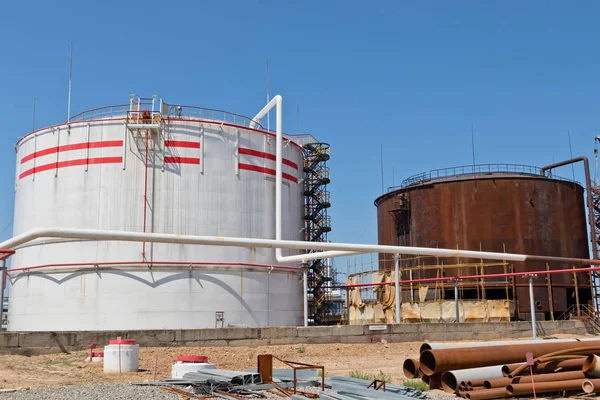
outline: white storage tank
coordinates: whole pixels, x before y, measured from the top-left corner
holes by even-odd
[[[146,100],[133,95],[129,104],[102,108],[82,113],[65,123],[41,129],[22,138],[16,144],[17,159],[15,191],[14,236],[40,226],[238,237],[275,238],[275,135],[261,127],[249,128],[251,119],[230,113],[193,107],[168,105],[156,96]],[[9,271],[11,282],[8,330],[13,331],[41,331],[189,329],[241,326],[247,327],[298,325],[302,323],[302,291],[301,272],[297,265],[287,266],[277,264],[274,249],[141,243],[56,240],[39,240],[17,249]],[[303,240],[303,149],[292,140],[284,139],[283,164],[283,239]],[[299,254],[284,249],[284,255]]]

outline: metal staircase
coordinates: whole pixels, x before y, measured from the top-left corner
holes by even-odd
[[[304,185],[305,207],[305,240],[313,242],[328,242],[328,234],[331,230],[331,219],[326,212],[331,207],[330,196],[327,186],[330,182],[330,171],[326,164],[330,157],[330,148],[328,143],[313,142],[302,145],[305,151],[304,164],[304,172],[305,176]],[[323,259],[309,261],[308,267],[308,275],[309,319],[312,325],[322,325],[327,323],[326,318],[331,302],[327,287],[332,280],[331,268],[327,264],[327,260]]]
[[[589,321],[596,333],[600,333],[600,313],[596,311],[591,307],[585,304],[580,304],[579,306],[575,305],[571,306],[556,319],[559,320],[572,320],[576,319]]]
[[[594,228],[596,231],[596,237],[600,238],[600,186],[596,185],[592,187],[593,215],[594,213]],[[594,307],[596,311],[600,311],[600,276],[598,271],[592,271],[591,274],[593,291],[594,295]],[[597,259],[600,255],[596,254],[592,256]],[[600,239],[598,244],[600,247]]]

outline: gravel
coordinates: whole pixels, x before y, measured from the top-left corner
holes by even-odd
[[[16,399],[21,400],[29,399],[33,400],[44,399],[62,399],[66,400],[85,399],[109,399],[113,400],[138,399],[145,399],[172,400],[180,398],[179,396],[165,392],[156,387],[137,386],[126,384],[99,384],[101,385],[79,386],[71,386],[47,388],[39,388],[27,390],[19,390],[15,392],[4,393],[0,392],[0,400]]]
[[[85,399],[109,399],[113,400],[138,399],[149,399],[168,400],[181,399],[181,397],[161,390],[156,386],[141,386],[126,384],[97,384],[99,385],[79,386],[68,386],[47,388],[23,389],[13,392],[4,392],[0,391],[0,400],[9,400],[13,399],[20,400],[36,400],[41,399],[45,400],[56,399],[66,400]],[[427,392],[431,400],[449,400],[456,397],[435,389],[434,391]],[[318,387],[301,387],[300,390],[316,394],[322,388]],[[283,399],[279,396],[265,391],[261,391],[267,396],[267,399]],[[175,386],[179,389],[185,390],[185,386]]]

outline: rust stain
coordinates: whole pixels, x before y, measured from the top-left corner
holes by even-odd
[[[506,252],[565,257],[589,258],[589,250],[583,187],[575,183],[534,176],[495,176],[482,176],[477,179],[433,181],[426,184],[411,186],[386,194],[377,199],[378,242],[382,245],[402,245],[502,252],[505,244]],[[572,276],[564,275],[553,275],[554,313],[566,310],[570,296],[565,294],[574,288]],[[545,270],[545,262],[513,262],[515,272]],[[578,278],[581,298],[589,299],[589,279],[587,274],[579,274]],[[541,305],[537,312],[549,312],[548,293],[541,288],[535,294]],[[421,258],[419,262],[403,260],[402,268],[437,264],[436,258]],[[412,274],[415,279],[437,277],[438,271],[434,269],[425,270],[421,269]],[[528,299],[526,282],[517,282],[517,299]],[[379,254],[380,268],[387,269],[392,266],[392,255]],[[443,276],[458,276],[459,272],[457,268],[445,267]],[[476,267],[461,268],[460,274],[478,274]],[[529,302],[518,300],[520,312],[528,312]],[[573,266],[562,264],[551,264],[551,269],[567,269]],[[480,259],[461,259],[460,263],[479,263]],[[439,259],[446,265],[458,263],[455,259]],[[485,273],[496,273],[504,271],[492,268]]]

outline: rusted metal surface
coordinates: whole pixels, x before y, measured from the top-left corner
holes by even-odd
[[[584,384],[585,379],[577,379],[575,380],[561,381],[545,382],[535,383],[535,390],[536,394],[547,393],[556,393],[566,391],[583,391],[582,385]],[[531,383],[522,383],[520,384],[513,384],[506,386],[506,392],[512,396],[518,396],[529,395],[533,393],[533,388]],[[590,381],[593,386],[600,385],[600,379],[591,379]]]
[[[273,365],[273,356],[269,354],[265,354],[263,355],[258,355],[257,360],[257,370],[260,375],[261,373],[262,383],[272,383]]]
[[[594,384],[593,380],[585,379],[582,385],[582,387],[583,391],[588,394],[597,393],[595,394],[600,393],[600,385]]]
[[[491,174],[467,178],[447,179],[409,186],[383,195],[376,200],[378,224],[378,243],[384,245],[402,245],[520,253],[560,257],[589,258],[588,238],[583,187],[576,183],[548,178],[537,175],[523,175]],[[566,292],[575,290],[572,278],[566,275],[558,275],[552,278],[552,296],[548,292],[548,283],[541,277],[534,281],[535,297],[539,303],[537,312],[564,312],[575,298]],[[461,268],[445,267],[441,273],[445,276],[476,275],[481,260],[477,259],[441,260],[446,264],[469,264]],[[580,299],[583,304],[590,300],[590,283],[588,273],[578,273],[577,278]],[[523,262],[513,262],[514,273],[546,269],[546,262],[534,260]],[[511,299],[528,299],[527,282],[523,279],[515,278],[509,283],[514,289]],[[401,260],[401,268],[414,268],[425,265],[436,265],[440,262],[434,258],[423,258],[416,260]],[[413,279],[434,278],[440,275],[439,269],[418,269],[413,272]],[[392,264],[392,255],[379,254],[380,269],[389,269]],[[530,314],[528,301],[518,301],[516,310],[525,315]],[[550,269],[565,269],[573,266],[557,262],[550,262]],[[483,270],[488,274],[502,272],[501,267],[487,267]],[[490,297],[491,282],[486,282],[485,295]]]
[[[457,392],[462,381],[472,382],[481,379],[489,380],[489,379],[502,377],[502,365],[497,365],[495,366],[489,366],[466,369],[447,371],[443,372],[442,377],[442,389],[447,392],[452,393]],[[480,386],[479,384],[474,386]]]
[[[532,377],[531,375],[527,376],[519,376],[511,379],[511,383],[514,384],[527,383],[531,383],[533,378],[534,385],[539,382],[562,381],[578,379],[582,379],[586,378],[585,374],[580,370],[576,371],[561,372],[541,374],[536,374]]]
[[[503,398],[510,397],[506,391],[506,388],[496,388],[494,389],[483,390],[473,391],[467,392],[465,398],[472,400],[483,400]]]
[[[596,355],[591,355],[586,358],[583,364],[582,369],[586,376],[591,377],[600,378],[600,358]]]
[[[512,383],[512,379],[510,378],[502,377],[504,378],[499,378],[489,379],[484,382],[483,387],[486,389],[501,388],[505,388],[507,385]]]
[[[483,365],[501,365],[509,363],[515,363],[525,359],[525,352],[532,352],[535,358],[546,355],[554,355],[554,352],[567,351],[571,349],[582,349],[582,342],[562,342],[560,343],[536,344],[530,344],[506,346],[487,347],[482,350],[482,348],[467,348],[432,350],[427,350],[421,353],[420,358],[420,369],[427,375],[435,375],[446,371],[480,367]],[[600,348],[600,340],[594,341],[585,341],[585,347],[589,349]]]
[[[418,378],[419,376],[419,361],[416,359],[409,359],[411,358],[404,360],[403,367],[403,371],[406,377],[406,378],[411,379]]]
[[[581,370],[585,360],[585,356],[577,359],[563,360],[559,360],[549,361],[538,363],[534,366],[535,373],[550,373],[558,371],[572,371]]]

